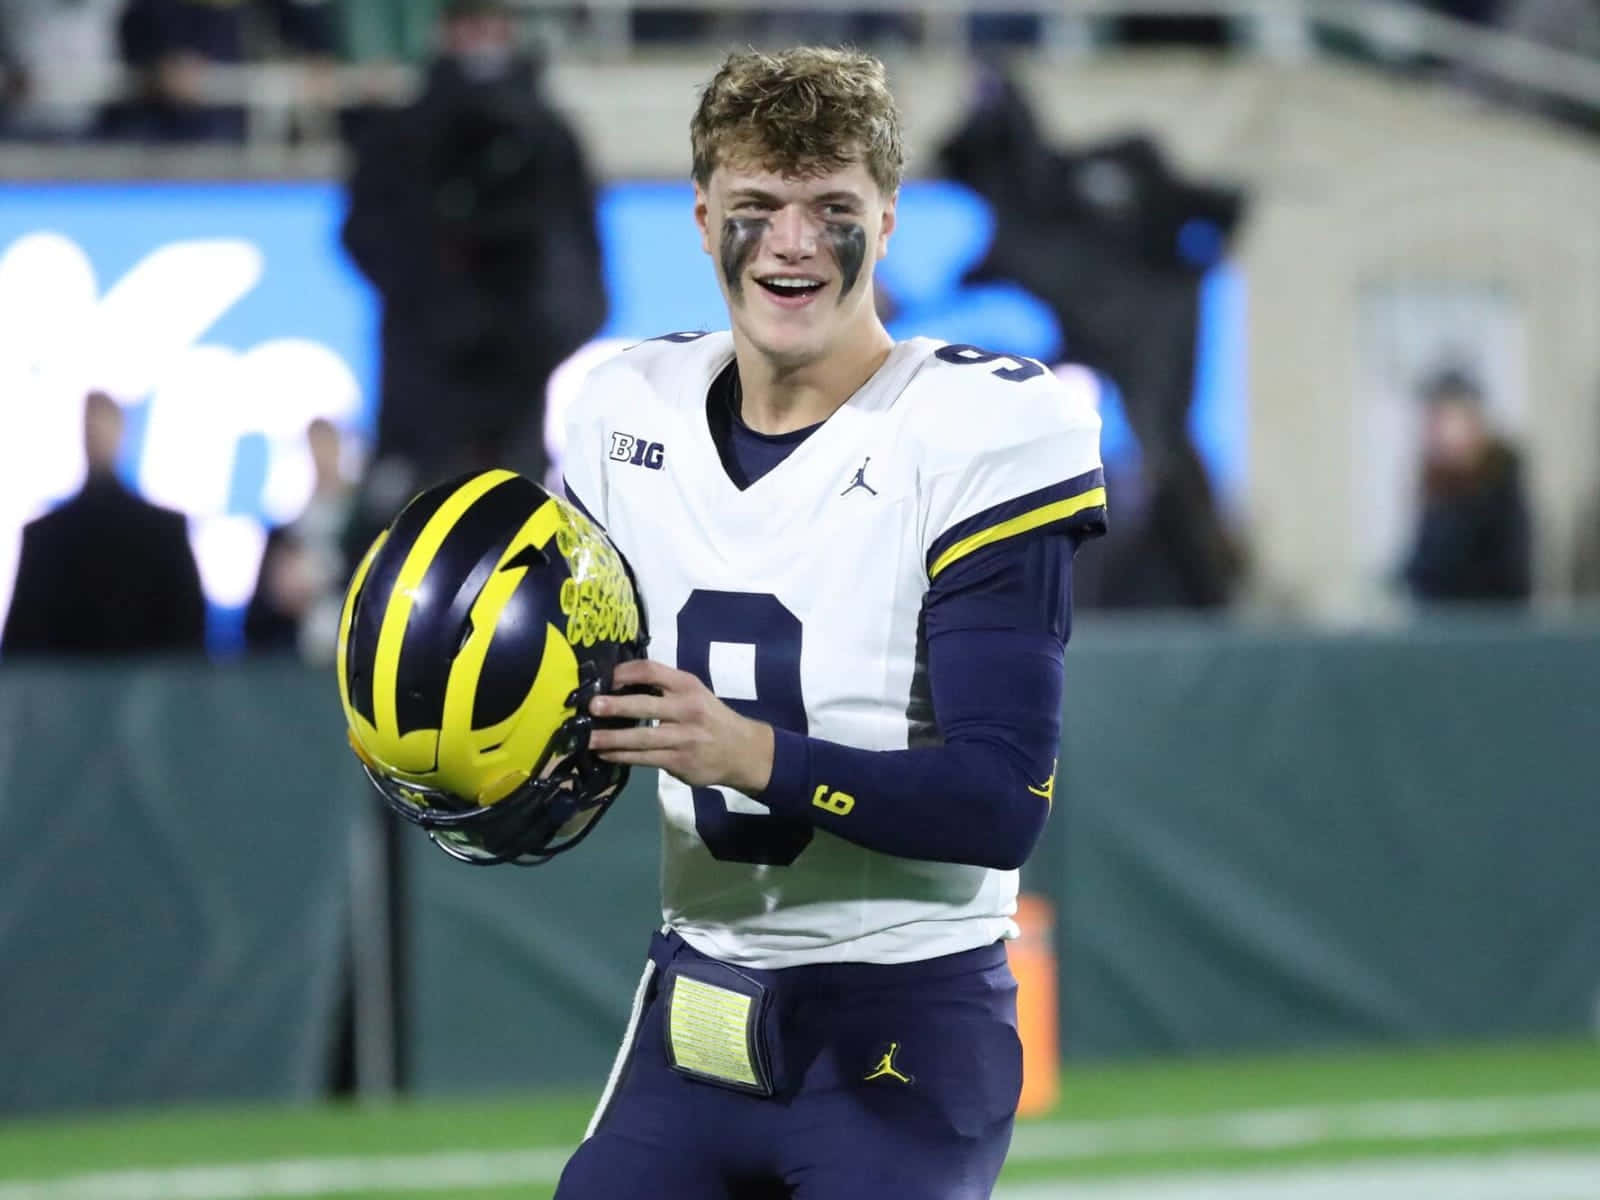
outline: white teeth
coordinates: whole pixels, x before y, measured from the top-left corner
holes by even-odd
[[[821,280],[797,278],[779,277],[762,279],[761,282],[770,286],[796,290],[820,285]]]

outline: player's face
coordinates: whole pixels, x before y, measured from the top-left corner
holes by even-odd
[[[895,196],[884,197],[866,167],[858,162],[825,175],[797,178],[762,170],[718,166],[705,188],[696,187],[696,217],[706,252],[713,256],[734,327],[761,351],[784,365],[799,365],[821,357],[859,331],[861,323],[876,322],[872,279],[876,262],[884,256],[895,219]]]

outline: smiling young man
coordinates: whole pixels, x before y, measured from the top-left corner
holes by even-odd
[[[989,1196],[1006,1153],[1021,1081],[1014,985],[1001,945],[1013,933],[1018,869],[1039,836],[1053,796],[1074,548],[1105,528],[1097,416],[1035,361],[919,338],[895,343],[875,314],[872,274],[890,246],[903,158],[898,116],[879,61],[854,52],[808,48],[731,55],[705,90],[692,124],[696,224],[726,296],[731,332],[666,334],[597,368],[571,412],[565,464],[568,495],[605,528],[634,569],[649,621],[652,659],[619,666],[613,686],[650,692],[597,697],[590,711],[648,723],[593,733],[591,745],[609,760],[660,768],[663,913],[624,1043],[587,1137],[563,1173],[558,1200],[630,1197],[962,1200]]]

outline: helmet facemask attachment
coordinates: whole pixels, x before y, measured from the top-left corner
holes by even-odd
[[[511,792],[489,804],[468,804],[440,790],[391,778],[368,762],[357,746],[364,771],[388,807],[400,817],[426,830],[433,843],[454,859],[473,865],[541,865],[579,844],[597,826],[630,777],[627,765],[604,762],[588,750],[588,736],[596,721],[586,712],[590,699],[609,688],[591,659],[580,661],[580,685],[565,702],[577,711],[559,729],[529,778]],[[619,662],[639,655],[623,655]]]

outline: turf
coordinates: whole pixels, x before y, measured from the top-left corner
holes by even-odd
[[[561,1149],[576,1143],[587,1121],[593,1093],[404,1101],[395,1103],[152,1111],[13,1120],[0,1128],[0,1180],[41,1179],[105,1170],[330,1157],[374,1157],[443,1151]],[[1119,1122],[1384,1101],[1556,1096],[1582,1092],[1600,1094],[1600,1049],[1591,1042],[1570,1042],[1307,1054],[1267,1058],[1069,1066],[1064,1072],[1062,1101],[1044,1121],[1117,1126]],[[1299,1161],[1331,1161],[1375,1155],[1413,1155],[1513,1147],[1600,1147],[1600,1118],[1571,1129],[1470,1130],[1451,1137],[1324,1138],[1285,1146],[1193,1145],[1069,1149],[1057,1158],[1049,1152],[1051,1130],[1041,1129],[1032,1155],[1008,1164],[1006,1179],[1017,1181],[1189,1167]],[[537,1199],[551,1194],[546,1185],[470,1188],[472,1200]],[[342,1200],[403,1194],[386,1192],[340,1192]]]

